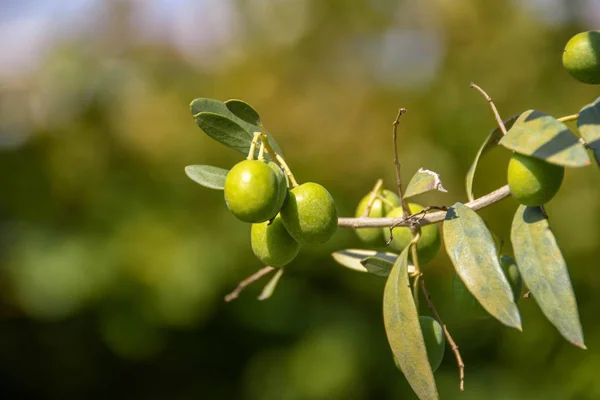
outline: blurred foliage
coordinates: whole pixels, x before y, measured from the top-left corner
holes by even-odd
[[[250,251],[249,227],[228,214],[221,193],[203,188],[186,178],[184,165],[210,164],[228,169],[241,155],[217,144],[197,129],[187,106],[195,97],[241,98],[256,107],[270,132],[274,133],[299,181],[317,181],[330,189],[342,216],[353,216],[355,206],[381,176],[389,188],[394,182],[391,145],[391,123],[399,106],[409,109],[400,124],[400,156],[406,180],[421,167],[439,172],[448,193],[425,194],[418,202],[437,205],[465,201],[464,176],[494,121],[485,100],[468,85],[473,80],[490,93],[504,118],[532,108],[557,116],[572,114],[598,97],[597,88],[575,82],[561,66],[562,47],[575,32],[591,28],[584,1],[485,2],[477,0],[446,1],[336,0],[226,0],[199,2],[181,12],[180,42],[140,34],[140,7],[154,2],[100,1],[89,18],[102,20],[55,42],[33,70],[9,78],[0,85],[0,388],[2,398],[62,398],[345,399],[412,398],[411,389],[395,366],[384,334],[381,306],[384,280],[338,267],[329,256],[332,250],[360,246],[352,230],[340,230],[327,245],[304,248],[282,279],[274,296],[267,303],[254,300],[262,287],[250,287],[237,301],[225,305],[221,298],[243,278],[261,267]],[[581,351],[563,340],[531,299],[522,301],[523,334],[492,321],[465,322],[452,306],[452,266],[443,254],[425,268],[430,292],[461,348],[466,364],[466,391],[460,399],[555,399],[600,397],[600,323],[598,319],[600,276],[596,271],[600,239],[600,191],[596,166],[568,171],[561,191],[546,209],[567,261],[578,300],[588,351]],[[476,197],[505,184],[509,151],[497,148],[483,159],[474,183]],[[480,213],[509,250],[509,228],[517,203],[509,199]],[[449,351],[436,375],[442,398],[459,398],[457,369]]]

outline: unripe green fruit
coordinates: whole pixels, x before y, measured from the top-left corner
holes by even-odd
[[[491,317],[488,312],[484,309],[474,296],[472,295],[458,275],[455,274],[453,286],[455,307],[465,316],[476,319]],[[522,279],[515,262],[511,257],[504,255],[500,257],[500,264],[513,293],[513,298],[515,303],[519,302],[523,284]]]
[[[368,215],[368,217],[375,218],[385,217],[393,208],[400,206],[401,202],[397,194],[389,190],[385,189],[379,193],[389,204],[379,199],[375,199]],[[370,246],[377,247],[384,246],[387,240],[387,236],[382,232],[381,228],[357,228],[355,231],[360,240]],[[369,193],[361,199],[357,207],[355,214],[356,217],[362,217],[370,199],[371,194]]]
[[[507,177],[510,190],[513,197],[521,204],[528,206],[540,206],[548,202],[555,196],[559,189],[563,180],[564,174],[564,167],[548,163],[545,161],[534,157],[523,155],[518,153],[514,153],[509,163]]]
[[[441,245],[441,240],[438,227],[435,223],[421,227],[421,237],[417,243],[417,250],[420,264],[424,264],[430,261],[436,256],[440,249]],[[412,235],[409,227],[397,227],[392,230],[393,239],[390,244],[391,248],[400,252],[406,248],[412,240]],[[401,206],[392,210],[386,217],[395,218],[404,215]],[[422,211],[424,208],[420,205],[413,203],[409,203],[410,212],[413,214]],[[389,236],[389,228],[383,228],[383,233],[387,239]]]
[[[301,245],[293,239],[283,225],[280,215],[277,215],[271,224],[267,222],[252,224],[251,233],[251,244],[254,254],[266,265],[276,267],[281,267],[292,261],[298,254]]]
[[[593,84],[600,84],[600,31],[590,31],[579,33],[572,37],[566,44],[562,57],[563,65],[574,78],[584,83]]]
[[[292,189],[289,193],[288,200],[280,212],[283,223],[285,227],[293,238],[298,242],[302,244],[320,244],[325,242],[330,239],[337,229],[337,211],[333,198],[324,187],[316,183],[309,182],[298,186]]]
[[[244,160],[235,165],[227,174],[224,186],[224,195],[227,206],[234,215],[239,219],[245,222],[252,222],[256,223],[266,221],[274,217],[278,212],[281,206],[280,201],[280,185],[276,173],[264,161],[254,160]]]
[[[277,178],[279,191],[278,192],[277,208],[278,212],[282,207],[286,200],[288,195],[288,191],[287,180],[285,174],[281,168],[277,164],[273,162],[268,162],[268,166],[274,171]]]
[[[433,372],[437,370],[443,359],[445,351],[445,339],[442,327],[435,319],[428,316],[420,316],[419,320],[423,335],[429,361]]]

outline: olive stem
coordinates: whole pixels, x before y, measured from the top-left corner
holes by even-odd
[[[375,185],[372,190],[371,190],[369,199],[364,211],[362,215],[362,217],[368,217],[369,214],[374,203],[378,196],[378,193],[383,185],[383,181],[382,179],[378,179]]]
[[[383,218],[338,218],[338,227],[354,228],[371,227],[398,227],[402,226],[409,227],[421,227],[427,225],[441,222],[445,219],[447,211],[443,210],[421,216],[422,213],[417,213],[406,218],[402,216],[395,218],[391,218],[387,217]],[[490,193],[465,204],[468,207],[475,211],[477,211],[500,201],[510,196],[510,190],[508,185],[506,185]]]
[[[254,155],[256,147],[261,136],[261,132],[255,132],[251,143],[247,157],[248,160],[254,160]]]
[[[420,267],[418,259],[417,246],[418,241],[421,237],[421,233],[420,228],[416,228],[417,229],[413,234],[413,238],[409,245],[410,247],[414,269],[413,275],[415,278],[413,282],[413,294],[415,305],[418,312],[419,306],[419,291],[418,293],[419,286],[419,282],[421,278],[422,274],[420,271]]]
[[[295,187],[299,186],[291,170],[281,155],[276,152],[272,147],[268,141],[267,135],[263,133],[258,133],[261,135],[262,143],[264,146],[266,153],[271,155],[280,166],[283,170],[285,174],[289,181],[291,188],[295,188]]]
[[[383,196],[379,194],[377,195],[377,199],[381,200],[383,203],[393,208],[397,207],[396,205],[387,199]]]
[[[405,108],[400,108],[396,117],[392,124],[393,126],[392,132],[393,140],[394,162],[396,174],[396,183],[401,204],[403,212],[403,217],[407,217],[411,214],[410,209],[404,198],[401,179],[400,169],[401,167],[399,162],[397,146],[397,127],[399,124],[399,120],[402,115],[407,111]]]
[[[464,370],[465,366],[460,353],[459,347],[453,339],[448,329],[441,319],[434,305],[430,295],[425,285],[424,279],[421,279],[420,282],[421,288],[429,308],[437,321],[441,326],[447,341],[451,348],[455,356],[458,368],[459,368],[459,387],[460,391],[464,391]]]
[[[258,156],[257,159],[263,161],[264,159],[264,141],[261,140],[261,144],[259,150]]]
[[[579,114],[573,114],[571,115],[564,116],[556,119],[561,122],[566,122],[578,120]]]
[[[243,290],[251,284],[276,269],[270,266],[265,266],[252,275],[241,281],[233,291],[224,297],[225,302],[230,302],[236,299]]]
[[[507,135],[507,131],[505,126],[502,120],[496,107],[491,98],[482,88],[475,84],[476,83],[471,82],[470,85],[471,88],[474,88],[479,91],[490,105],[491,108],[497,123],[503,135]]]

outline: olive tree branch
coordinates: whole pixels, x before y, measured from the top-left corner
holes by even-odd
[[[507,133],[506,127],[504,125],[502,118],[501,118],[497,109],[491,98],[482,88],[475,84],[476,83],[471,82],[470,85],[473,89],[474,88],[479,91],[490,105],[491,108],[497,123],[503,135],[506,135]]]
[[[440,317],[431,299],[431,297],[426,287],[425,282],[422,278],[420,281],[421,288],[429,308],[433,314],[435,318],[441,326],[447,341],[451,348],[455,356],[458,368],[459,368],[459,387],[461,391],[464,391],[464,368],[465,366],[459,351],[459,347],[453,339],[447,327],[443,322]]]
[[[256,281],[276,269],[270,266],[265,266],[250,276],[240,282],[235,289],[224,298],[225,302],[230,302],[236,299],[243,290],[250,285]]]
[[[353,218],[338,218],[338,227],[352,228],[405,226],[403,227],[419,227],[440,222],[445,219],[447,211],[443,210],[438,212],[428,213],[420,212],[406,217],[388,218],[390,217],[380,218],[371,218],[367,217]],[[502,200],[506,198],[510,195],[510,188],[506,185],[490,193],[465,204],[468,207],[475,211],[477,211]]]
[[[400,169],[401,167],[399,162],[397,146],[397,125],[398,127],[400,117],[407,111],[405,108],[400,108],[396,117],[392,124],[393,128],[392,130],[393,142],[394,162],[396,174],[396,182],[401,204],[403,211],[403,216],[406,217],[411,214],[410,209],[404,198],[401,179]]]

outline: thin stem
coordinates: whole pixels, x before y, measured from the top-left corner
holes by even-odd
[[[392,122],[393,128],[393,144],[394,158],[394,162],[396,173],[396,183],[403,211],[403,217],[407,217],[411,214],[410,209],[404,198],[401,180],[400,165],[398,156],[397,143],[397,127],[399,123],[399,119],[407,110],[404,108],[400,108],[397,115],[396,119]]]
[[[372,190],[371,190],[369,199],[366,207],[362,215],[362,217],[367,217],[369,214],[374,203],[378,196],[378,193],[383,185],[383,181],[382,179],[378,179],[375,185]]]
[[[240,282],[235,289],[224,298],[225,302],[230,302],[237,298],[242,291],[251,284],[276,269],[270,266],[266,266],[250,276]]]
[[[471,82],[470,85],[473,89],[474,88],[479,91],[490,105],[491,108],[497,123],[503,135],[507,135],[507,131],[496,107],[491,98],[482,88],[475,84],[476,83]]]
[[[421,212],[407,218],[402,217],[392,218],[338,218],[338,227],[358,228],[363,227],[390,227],[394,226],[419,227],[443,221],[445,219],[447,211],[442,210],[421,216]],[[510,194],[510,188],[506,185],[490,193],[465,204],[468,207],[476,211],[507,198]]]
[[[256,146],[261,135],[261,133],[259,132],[255,132],[249,150],[247,157],[248,160],[254,160],[254,155],[256,147]]]
[[[415,276],[413,283],[413,296],[416,308],[419,309],[419,291],[418,293],[419,286],[419,282],[421,278],[422,274],[420,270],[420,265],[419,265],[417,249],[417,244],[421,236],[421,232],[420,228],[415,228],[417,229],[413,232],[413,238],[410,244],[409,243],[414,269],[413,275]]]
[[[261,140],[261,144],[259,149],[259,153],[257,159],[260,160],[264,160],[264,141]]]
[[[276,152],[272,147],[268,141],[268,137],[265,133],[260,133],[262,141],[264,145],[266,153],[272,155],[275,160],[280,166],[282,168],[288,179],[291,187],[292,188],[299,186],[291,170],[281,155]]]
[[[459,387],[461,391],[464,391],[464,370],[465,366],[459,351],[459,347],[453,339],[448,329],[441,319],[434,305],[430,295],[425,285],[425,281],[421,280],[420,282],[423,294],[427,302],[429,308],[433,314],[435,318],[441,326],[447,341],[451,348],[455,356],[458,368],[459,368]]]
[[[571,115],[564,116],[556,119],[561,122],[566,122],[578,120],[579,114],[573,114]]]
[[[397,205],[387,199],[383,196],[379,194],[377,195],[377,199],[381,201],[385,204],[392,208],[398,207],[397,206]]]

